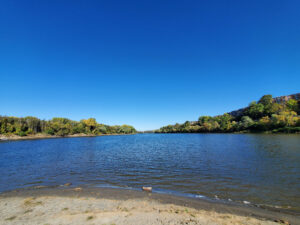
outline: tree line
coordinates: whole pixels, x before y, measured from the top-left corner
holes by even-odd
[[[161,133],[206,133],[210,132],[214,133],[223,132],[221,133],[238,132],[271,132],[275,133],[279,132],[290,133],[300,133],[300,100],[290,99],[284,102],[277,103],[273,100],[272,95],[264,95],[258,102],[254,101],[250,103],[248,107],[242,109],[239,115],[234,116],[230,114],[226,113],[222,115],[212,117],[210,116],[200,116],[198,120],[193,122],[187,121],[185,123],[165,126],[154,132]]]
[[[79,121],[75,121],[65,118],[54,118],[50,120],[42,120],[32,116],[18,118],[16,117],[0,116],[0,134],[5,135],[13,135],[11,134],[22,136],[32,135],[36,134],[41,133],[49,135],[64,136],[78,134],[96,135],[105,134],[132,134],[137,132],[134,127],[129,125],[115,126],[110,126],[102,124],[97,123],[96,119],[92,118],[87,119],[83,119]]]

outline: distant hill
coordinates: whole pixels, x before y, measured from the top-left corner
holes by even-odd
[[[274,102],[279,103],[287,102],[289,99],[294,99],[298,101],[300,101],[300,93],[296,93],[298,94],[292,94],[290,95],[277,97],[273,98]]]

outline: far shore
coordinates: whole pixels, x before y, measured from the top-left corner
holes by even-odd
[[[39,134],[23,136],[13,135],[0,135],[0,141],[4,141],[21,140],[39,139],[62,138],[66,138],[79,137],[91,137],[104,136],[108,136],[125,135],[133,135],[131,134],[98,134],[100,135],[86,134],[82,133],[78,134],[68,135],[64,136],[50,135],[39,133]]]
[[[61,138],[68,138],[85,137],[89,137],[106,136],[110,136],[127,135],[142,134],[145,132],[136,132],[138,133],[126,134],[101,134],[97,135],[80,133],[80,134],[67,135],[63,136],[51,135],[40,133],[33,135],[21,136],[13,134],[11,135],[1,135],[0,133],[0,142],[3,141],[7,141],[26,140],[42,139]],[[263,132],[257,133],[259,132],[243,132],[223,133],[157,133],[153,132],[153,134],[288,134],[300,134],[300,133],[279,133]],[[151,132],[146,132],[149,133]]]
[[[49,224],[53,225],[58,224],[95,224],[124,225],[139,224],[143,225],[152,224],[205,224],[209,225],[222,224],[259,224],[263,225],[290,224],[299,224],[300,221],[298,216],[285,213],[278,211],[271,211],[259,208],[233,204],[218,203],[206,200],[183,197],[165,194],[161,194],[145,192],[134,190],[107,188],[92,188],[76,187],[71,185],[67,187],[63,186],[54,188],[39,186],[26,189],[22,189],[6,192],[0,194],[0,224]]]

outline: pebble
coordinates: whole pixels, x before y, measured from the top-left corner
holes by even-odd
[[[76,191],[81,191],[83,189],[79,187],[78,187],[73,189]]]
[[[288,225],[289,225],[291,224],[287,221],[281,219],[279,220],[274,220],[274,222],[280,223]]]
[[[152,187],[142,187],[142,190],[145,191],[152,192]]]

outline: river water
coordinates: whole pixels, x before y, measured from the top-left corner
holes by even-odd
[[[273,207],[279,207],[294,211],[300,212],[300,135],[242,134],[138,134],[136,135],[89,137],[79,138],[66,138],[31,140],[0,142],[0,191],[4,191],[38,185],[61,185],[70,181],[73,185],[79,185],[130,188],[141,188],[141,186],[152,186],[154,191],[197,197],[249,203]]]

